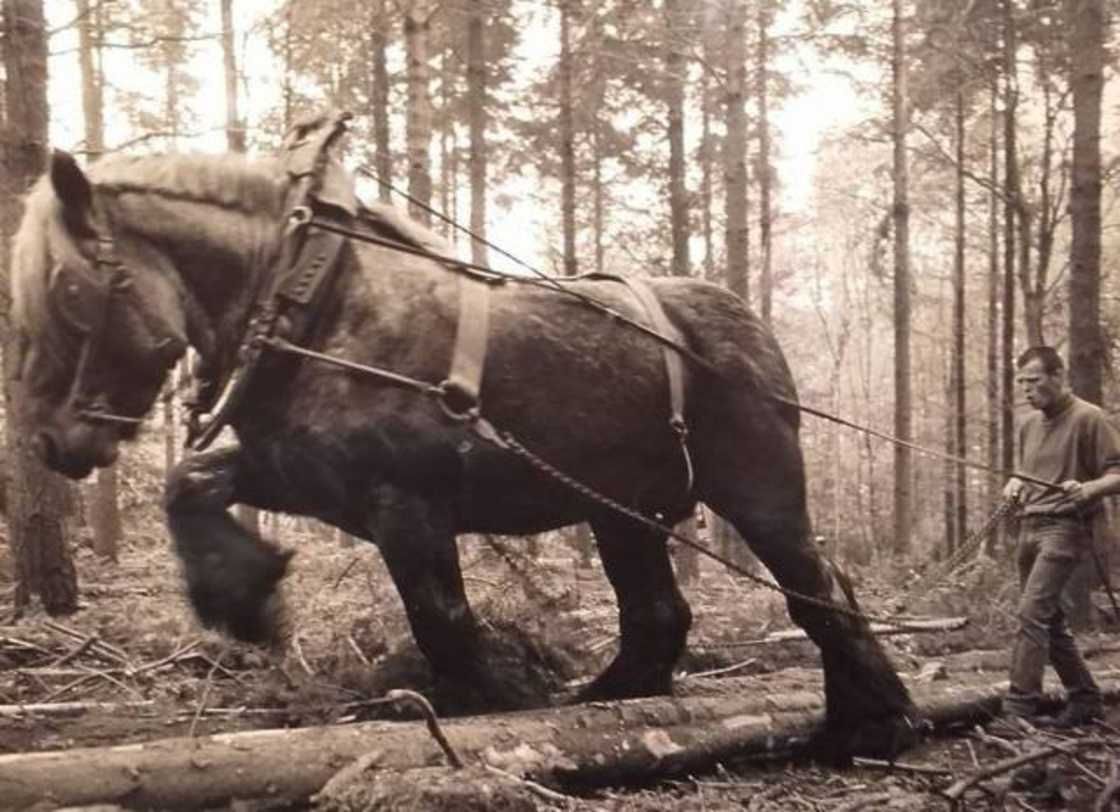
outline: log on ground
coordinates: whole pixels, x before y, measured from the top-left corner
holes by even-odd
[[[257,731],[192,738],[175,738],[134,745],[0,756],[0,795],[6,808],[21,809],[45,802],[61,807],[109,803],[135,808],[196,808],[250,798],[297,801],[310,797],[346,765],[377,750],[375,769],[402,771],[444,764],[444,756],[422,722],[373,722],[313,728]],[[587,705],[446,721],[442,729],[461,758],[469,764],[488,764],[556,787],[586,787],[643,782],[707,770],[724,761],[801,755],[821,710],[806,711],[803,693],[796,694],[799,710],[760,712],[758,696],[659,698]],[[1006,683],[961,687],[942,682],[913,688],[919,708],[940,727],[974,723],[995,714]],[[1120,671],[1099,674],[1107,701],[1120,700]],[[780,697],[764,698],[772,709]]]

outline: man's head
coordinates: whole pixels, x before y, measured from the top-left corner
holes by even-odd
[[[1017,381],[1030,405],[1045,412],[1051,411],[1064,397],[1068,391],[1066,383],[1064,363],[1054,348],[1047,346],[1033,346],[1024,351],[1017,360]]]

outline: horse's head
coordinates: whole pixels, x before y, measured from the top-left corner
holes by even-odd
[[[76,479],[116,460],[119,441],[135,436],[140,420],[154,403],[170,368],[187,348],[186,329],[180,291],[169,260],[158,247],[113,220],[111,206],[70,155],[55,152],[49,170],[32,191],[12,250],[12,315],[18,343],[18,404],[39,457],[52,469]]]

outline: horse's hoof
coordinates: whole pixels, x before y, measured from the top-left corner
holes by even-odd
[[[574,703],[605,701],[613,701],[655,696],[671,695],[673,686],[671,675],[660,678],[646,676],[640,679],[636,674],[632,680],[620,677],[607,670],[575,695]]]
[[[891,761],[919,743],[923,737],[932,732],[932,723],[912,713],[867,720],[855,725],[846,724],[841,726],[825,724],[812,738],[809,744],[809,752],[816,761],[832,766],[850,766],[855,756]]]

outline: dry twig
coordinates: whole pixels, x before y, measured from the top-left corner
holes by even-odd
[[[404,700],[412,703],[422,711],[429,731],[443,751],[449,762],[455,769],[463,768],[463,762],[450,744],[439,725],[437,716],[429,701],[420,693],[405,689],[394,689],[386,693],[385,698],[392,701]]]
[[[220,668],[220,662],[224,655],[226,650],[222,650],[218,655],[208,673],[198,705],[188,732],[188,737],[191,738],[195,737],[197,725],[205,708],[213,682],[214,673]]]
[[[1115,800],[1120,794],[1120,760],[1113,760],[1110,770],[1108,781],[1095,802],[1094,808],[1094,812],[1108,812],[1112,807]]]
[[[983,781],[1013,770],[1021,766],[1055,755],[1070,755],[1076,746],[1054,744],[1046,746],[1034,751],[1020,754],[1012,758],[1005,759],[978,771],[957,781],[941,794],[953,803],[957,803],[968,789]],[[1100,745],[1098,740],[1080,742],[1079,745]]]

